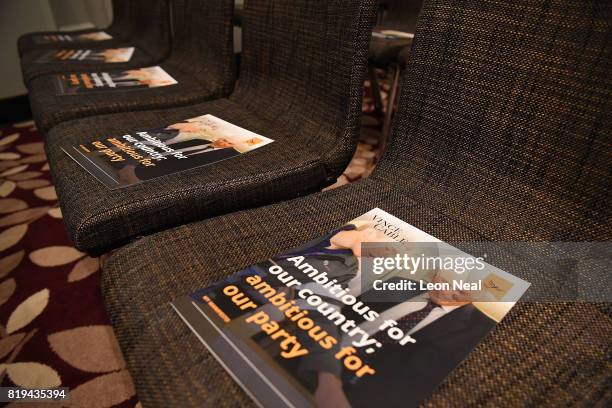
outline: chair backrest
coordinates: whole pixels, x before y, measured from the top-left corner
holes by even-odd
[[[612,3],[608,1],[528,0],[501,2],[494,0],[431,0],[426,3],[419,22],[410,60],[406,70],[391,142],[373,176],[394,184],[416,199],[467,224],[481,225],[484,233],[494,240],[608,240],[612,238],[611,207],[612,152],[610,92],[612,88],[611,61]]]
[[[235,80],[233,44],[233,25],[232,20],[234,0],[172,0],[172,51],[166,63],[175,66],[179,69],[203,80],[216,89],[222,90],[224,95],[230,94]],[[221,82],[215,86],[214,81]]]
[[[378,24],[379,28],[390,29],[414,33],[416,27],[417,19],[423,5],[423,0],[381,0],[382,16],[380,23]]]
[[[170,0],[113,0],[113,21],[109,29],[110,33],[115,37],[126,40],[150,54],[154,60],[161,61],[169,55],[171,47],[170,12]]]
[[[129,9],[130,0],[112,0],[112,21],[105,31],[106,31],[114,37],[123,40],[127,39],[127,36],[131,33]]]
[[[322,153],[330,174],[338,175],[350,159],[356,145],[361,108],[362,88],[367,60],[367,52],[376,10],[376,0],[246,0],[242,17],[243,45],[240,74],[236,90],[231,98],[278,125]]]

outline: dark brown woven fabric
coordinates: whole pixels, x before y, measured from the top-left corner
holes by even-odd
[[[92,43],[91,41],[83,42],[76,41],[68,43],[56,43],[40,44],[35,41],[35,38],[42,35],[63,35],[61,34],[76,35],[100,31],[102,29],[96,28],[66,32],[54,31],[36,32],[24,34],[18,38],[18,52],[20,56],[27,52],[39,49],[57,49],[66,48],[67,45],[76,46],[92,45],[99,48],[102,47],[106,48],[114,46],[120,41],[126,41],[132,34],[133,27],[130,23],[130,9],[129,4],[130,0],[112,0],[112,7],[113,15],[111,24],[106,28],[102,30],[114,37],[110,40],[106,40]]]
[[[116,41],[112,43],[112,48],[134,46],[136,50],[129,62],[123,63],[77,62],[72,61],[66,62],[49,62],[41,63],[35,61],[50,50],[46,49],[34,49],[24,53],[21,57],[21,65],[24,82],[27,86],[33,78],[46,74],[75,71],[84,71],[111,69],[126,69],[152,65],[166,58],[170,51],[170,0],[130,0],[128,4],[129,10],[130,28],[133,33],[124,41]],[[107,45],[88,44],[87,49],[107,48]],[[69,45],[61,48],[77,48]]]
[[[289,1],[247,1],[242,16],[242,28],[243,32],[241,66],[239,84],[231,99],[256,115],[269,121],[277,121],[296,134],[292,138],[297,138],[321,152],[330,179],[334,179],[344,170],[356,147],[368,45],[375,16],[375,0]]]
[[[267,0],[247,2],[243,17],[243,50],[240,84],[229,99],[220,99],[180,108],[96,116],[62,123],[47,133],[46,148],[68,230],[77,248],[95,253],[121,245],[133,237],[216,215],[290,198],[318,190],[334,181],[345,168],[356,147],[368,42],[374,17],[374,0],[324,1]],[[134,186],[110,191],[75,163],[59,148],[63,145],[72,145],[139,130],[153,129],[203,114],[210,114],[275,140],[272,144],[233,159],[160,178]]]
[[[423,0],[381,0],[380,3],[382,11],[382,17],[380,25],[383,29],[397,30],[411,33],[415,32],[418,17],[423,5]]]
[[[238,270],[310,240],[377,206],[445,241],[609,241],[612,237],[609,202],[612,161],[610,134],[610,61],[611,7],[608,2],[532,1],[499,2],[495,0],[453,1],[427,1],[405,76],[391,144],[379,167],[369,179],[334,190],[254,210],[244,211],[181,227],[141,239],[115,253],[104,266],[103,289],[108,311],[144,406],[241,406],[249,403],[248,398],[169,307],[168,301],[224,278]],[[609,355],[612,325],[609,305],[585,303],[520,303],[423,404],[430,407],[499,406],[606,406],[612,398]]]
[[[178,84],[161,88],[115,91],[108,93],[94,93],[66,96],[57,94],[56,75],[43,75],[32,79],[28,85],[32,112],[38,128],[44,135],[52,126],[67,120],[108,113],[179,106],[227,96],[232,90],[235,77],[233,46],[233,29],[232,20],[233,0],[173,0],[172,5],[172,21],[173,29],[172,50],[169,56],[160,66],[178,82]]]

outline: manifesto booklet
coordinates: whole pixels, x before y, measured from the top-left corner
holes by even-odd
[[[93,32],[80,34],[46,34],[34,36],[33,39],[35,43],[40,44],[65,43],[68,42],[86,42],[93,41],[91,42],[108,40],[113,39],[111,35],[102,31]]]
[[[42,55],[35,61],[40,63],[55,62],[78,61],[94,62],[113,63],[128,62],[131,58],[134,52],[134,47],[124,47],[126,48],[102,49],[72,49],[52,50]]]
[[[62,146],[62,150],[105,185],[112,189],[128,186],[159,177],[229,159],[251,151],[273,142],[272,140],[208,114],[155,129],[130,133],[74,146]]]
[[[529,287],[529,283],[487,263],[482,256],[473,256],[441,241],[380,209],[376,208],[344,225],[302,246],[240,271],[226,279],[172,302],[172,306],[188,326],[231,375],[260,406],[314,407],[413,407],[428,396],[498,323]]]
[[[176,84],[178,82],[159,66],[128,70],[62,74],[56,76],[58,88],[58,94],[63,95],[70,95],[95,92],[103,92],[119,90],[145,89],[166,86]]]

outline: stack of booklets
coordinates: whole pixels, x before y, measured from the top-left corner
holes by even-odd
[[[174,309],[219,362],[259,405],[265,407],[372,407],[382,405],[390,407],[413,407],[429,396],[444,379],[498,323],[529,287],[528,283],[450,245],[379,209],[375,209],[302,246],[237,272],[228,278],[171,302]]]

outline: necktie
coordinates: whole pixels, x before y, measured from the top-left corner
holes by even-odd
[[[427,317],[430,313],[437,305],[429,300],[427,304],[424,308],[406,315],[401,318],[397,321],[397,327],[402,330],[405,335],[412,329],[420,322]],[[397,343],[395,342],[397,341],[392,339],[388,336],[386,331],[380,331],[373,337],[378,341],[383,344]]]

